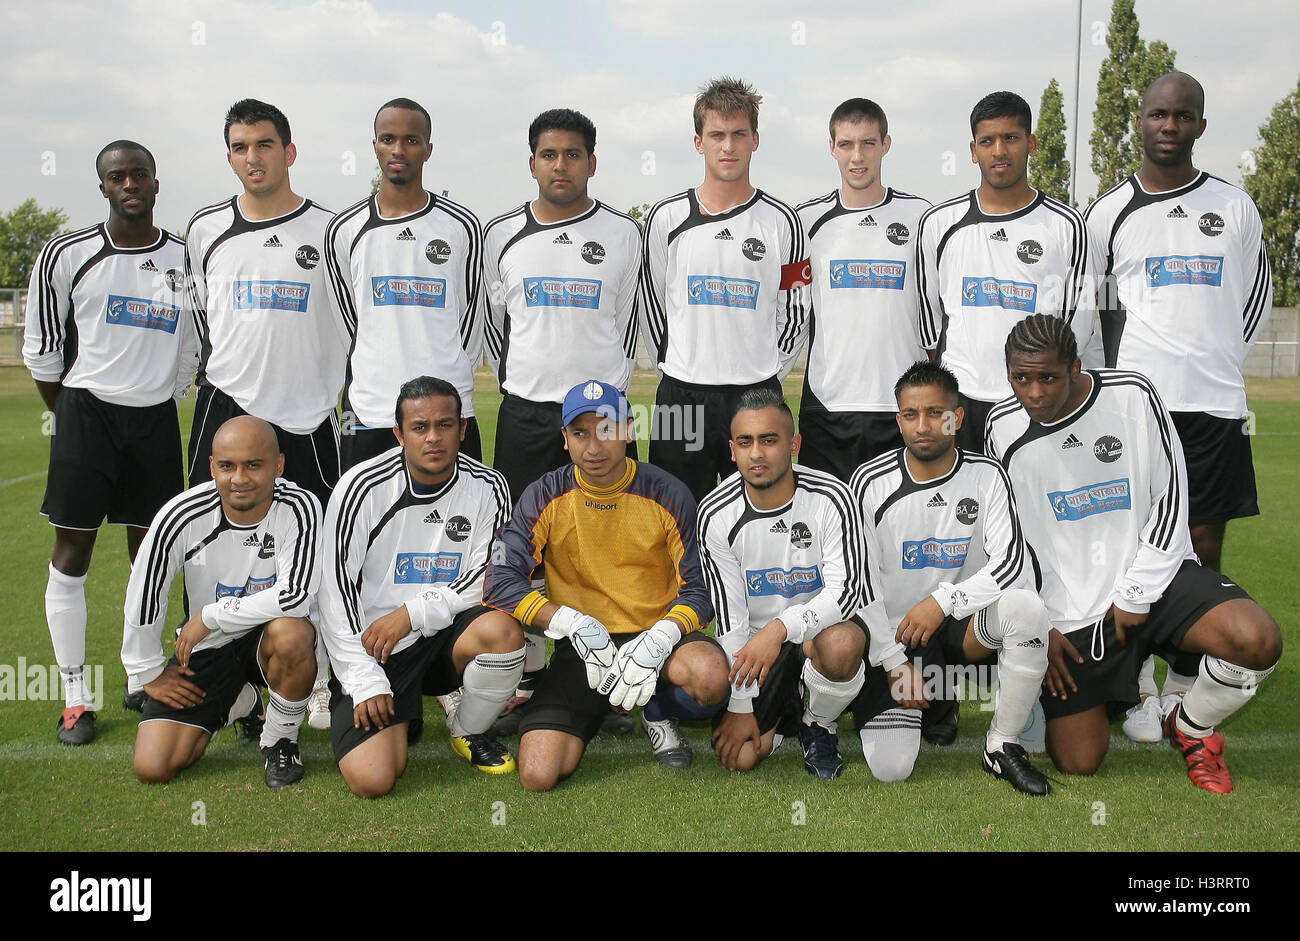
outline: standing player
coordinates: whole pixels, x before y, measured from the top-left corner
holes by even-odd
[[[521,784],[529,791],[547,791],[576,770],[587,744],[614,708],[624,712],[639,705],[656,761],[669,768],[688,768],[694,756],[678,725],[678,718],[704,719],[716,713],[727,695],[726,659],[716,642],[700,630],[712,616],[696,550],[694,501],[682,483],[661,470],[628,457],[632,427],[625,398],[614,386],[592,379],[574,386],[565,397],[562,419],[571,466],[550,472],[529,486],[499,540],[485,588],[486,600],[558,641],[552,660],[522,712],[519,758]],[[533,589],[530,579],[544,561],[545,589]]]
[[[463,686],[463,695],[448,717],[452,750],[483,772],[505,774],[515,769],[514,759],[486,731],[520,681],[524,656],[522,631],[512,618],[482,606],[483,579],[494,534],[509,517],[508,493],[501,475],[458,451],[466,429],[458,389],[445,380],[424,376],[403,383],[396,400],[394,433],[400,445],[353,468],[343,476],[326,512],[320,611],[334,676],[330,683],[332,746],[346,784],[359,797],[379,797],[389,792],[406,767],[410,727],[422,724],[422,693],[448,694]]]
[[[473,212],[447,198],[423,189],[422,171],[433,150],[429,112],[411,99],[397,98],[384,104],[375,116],[373,145],[382,175],[378,192],[337,214],[326,229],[326,269],[351,342],[341,441],[341,466],[343,470],[392,448],[392,405],[403,382],[424,374],[445,378],[456,387],[466,408],[466,436],[462,452],[479,461],[482,456],[479,428],[473,412],[474,367],[481,353],[482,323],[480,296],[483,232]]]
[[[488,299],[487,350],[503,394],[496,430],[494,465],[507,479],[512,501],[518,501],[526,486],[546,472],[568,464],[561,432],[561,404],[569,388],[591,375],[626,392],[635,362],[636,338],[635,296],[641,234],[633,219],[587,196],[587,183],[596,171],[596,128],[586,116],[569,109],[554,109],[539,114],[529,127],[530,171],[538,186],[538,198],[490,221],[484,231],[484,284]]]
[[[922,217],[918,242],[922,345],[955,374],[962,390],[961,403],[966,417],[956,443],[967,451],[982,452],[985,418],[992,405],[1008,394],[1000,343],[1012,325],[1027,314],[1046,313],[1070,322],[1089,366],[1102,364],[1092,291],[1094,260],[1089,258],[1083,219],[1077,211],[1028,185],[1028,159],[1036,153],[1029,106],[1020,96],[1006,91],[988,94],[971,110],[971,161],[979,166],[982,181],[976,190],[933,207]]]
[[[65,707],[57,728],[57,740],[72,745],[88,744],[95,735],[93,702],[83,680],[87,615],[85,582],[98,530],[103,521],[126,524],[128,554],[133,561],[153,515],[183,484],[180,438],[174,398],[184,397],[190,374],[181,369],[182,345],[193,346],[193,332],[181,312],[184,262],[182,241],[152,223],[158,185],[154,157],[139,143],[119,139],[105,146],[96,157],[96,171],[109,208],[108,221],[50,240],[35,261],[28,294],[23,355],[47,409],[55,417],[46,492],[41,511],[56,529],[45,594],[46,618],[64,689]]]
[[[273,428],[262,420],[244,416],[226,421],[212,438],[211,480],[172,498],[154,519],[128,583],[122,653],[130,691],[147,693],[135,743],[134,766],[137,777],[147,783],[165,783],[200,758],[213,734],[240,717],[261,711],[259,686],[269,686],[270,696],[261,737],[267,787],[278,788],[296,783],[305,774],[296,741],[315,673],[315,629],[306,616],[317,589],[320,507],[311,493],[279,477],[284,463]],[[159,635],[166,623],[168,589],[175,575],[183,570],[187,618],[176,637],[174,657],[166,661]]]
[[[749,771],[779,746],[783,737],[797,730],[803,749],[805,770],[820,778],[835,779],[842,771],[835,723],[864,685],[865,628],[852,616],[863,606],[878,615],[868,568],[877,564],[869,555],[853,497],[846,485],[825,472],[791,465],[801,443],[790,411],[777,389],[755,388],[741,395],[731,422],[731,449],[738,470],[701,503],[699,525],[702,561],[717,617],[716,633],[730,660],[732,688],[726,712],[715,723],[713,738],[718,761],[728,770]],[[800,680],[810,693],[806,707],[803,703]]]
[[[343,376],[347,338],[333,304],[322,258],[325,227],[333,214],[292,192],[288,171],[297,157],[287,120],[279,108],[247,98],[233,105],[224,119],[228,163],[244,185],[242,194],[198,211],[191,220],[186,237],[186,269],[189,280],[189,301],[203,346],[189,456],[189,484],[194,487],[208,478],[208,458],[214,431],[230,417],[249,413],[272,423],[285,457],[285,476],[313,493],[324,506],[338,477],[338,433],[335,409]]]
[[[797,214],[787,205],[749,184],[750,159],[758,146],[758,107],[762,99],[750,85],[736,79],[720,78],[704,86],[694,105],[695,148],[704,158],[704,181],[697,187],[659,201],[647,216],[640,284],[641,308],[647,348],[662,378],[657,391],[650,460],[685,482],[699,501],[731,470],[729,422],[740,394],[758,385],[780,390],[780,379],[790,371],[806,332],[806,287],[810,278],[804,233]]]
[[[913,364],[896,382],[897,422],[906,446],[858,468],[851,484],[862,510],[864,527],[875,532],[874,544],[880,546],[881,588],[889,625],[898,625],[888,650],[882,652],[853,708],[867,763],[877,780],[894,781],[909,777],[919,750],[923,683],[917,665],[974,664],[997,652],[1000,689],[982,757],[982,768],[1027,794],[1046,795],[1050,789],[1046,778],[1031,765],[1019,738],[1039,694],[1047,665],[1047,614],[1039,597],[1027,588],[1032,574],[1008,478],[998,462],[953,446],[963,416],[956,379],[944,367],[924,361]]]
[[[830,116],[830,150],[842,176],[839,189],[797,207],[810,246],[812,273],[808,363],[799,416],[801,464],[829,472],[846,483],[857,466],[901,444],[890,380],[925,355],[919,336],[914,236],[928,201],[883,185],[880,166],[891,145],[886,116],[878,104],[862,97],[842,102]]]
[[[1185,758],[1190,779],[1202,789],[1224,794],[1233,788],[1223,757],[1224,737],[1214,728],[1246,704],[1279,660],[1283,640],[1276,624],[1241,588],[1197,563],[1187,528],[1186,473],[1176,430],[1151,382],[1139,373],[1117,370],[1081,370],[1073,332],[1058,318],[1036,315],[1017,324],[1006,340],[1007,374],[1016,396],[998,404],[989,414],[989,452],[1001,460],[1014,486],[1025,534],[1043,571],[1042,593],[1051,621],[1044,704],[1047,751],[1062,772],[1088,774],[1098,769],[1109,744],[1108,708],[1127,708],[1138,701],[1138,673],[1143,660],[1154,651],[1169,661],[1180,653],[1204,653],[1195,683],[1164,719],[1166,733]]]

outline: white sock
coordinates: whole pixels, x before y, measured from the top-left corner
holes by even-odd
[[[328,681],[328,673],[330,664],[327,650],[323,638],[323,630],[317,628],[315,632],[315,655],[317,667],[313,689],[326,687]]]
[[[1038,595],[1029,591],[1018,589],[1005,592],[995,603],[976,615],[976,637],[982,645],[999,651],[999,691],[992,721],[986,737],[986,747],[990,753],[1001,751],[1005,743],[1019,743],[1019,735],[1028,722],[1034,703],[1038,700],[1047,666],[1047,640],[1050,627],[1046,610]]]
[[[873,718],[860,730],[864,758],[873,776],[881,782],[895,782],[907,779],[913,770],[921,742],[921,711],[917,709],[907,709],[893,707]]]
[[[260,690],[251,683],[245,683],[227,714],[223,728],[231,725],[237,720],[245,717],[252,711],[255,704],[260,698]]]
[[[1163,694],[1168,695],[1176,695],[1185,696],[1198,677],[1175,673],[1171,666],[1165,678]]]
[[[856,673],[851,679],[844,681],[833,681],[827,678],[816,669],[811,659],[806,659],[802,669],[802,678],[809,692],[809,699],[803,715],[803,722],[810,725],[815,722],[834,733],[836,729],[838,717],[846,710],[863,686],[865,677],[865,664],[860,662]]]
[[[539,672],[545,667],[546,657],[546,645],[544,636],[525,631],[524,635],[525,645],[525,655],[524,672],[531,673]]]
[[[1144,661],[1141,667],[1138,679],[1140,702],[1145,702],[1148,698],[1160,695],[1154,679],[1154,656],[1148,656]]]
[[[91,706],[92,702],[84,686],[83,669],[85,658],[87,613],[84,587],[87,576],[73,577],[60,572],[51,563],[48,567],[48,577],[45,595],[45,610],[54,653],[63,681],[66,707]]]
[[[1203,738],[1211,734],[1216,726],[1240,709],[1254,696],[1260,682],[1272,672],[1276,665],[1262,671],[1252,670],[1207,655],[1202,658],[1198,677],[1184,697],[1176,721],[1179,728],[1184,734],[1194,738]]]
[[[297,742],[299,729],[307,710],[308,698],[296,701],[287,701],[272,689],[269,693],[269,701],[267,706],[265,723],[260,739],[261,748],[275,745],[280,739],[287,739],[291,742]]]
[[[479,653],[466,667],[463,674],[463,695],[450,720],[450,734],[457,737],[485,732],[497,717],[515,690],[523,672],[525,657],[525,647],[508,653]]]

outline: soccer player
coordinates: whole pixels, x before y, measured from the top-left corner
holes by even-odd
[[[843,771],[835,728],[838,719],[864,685],[865,628],[852,615],[875,604],[869,567],[877,564],[868,552],[854,500],[847,486],[825,472],[791,464],[801,445],[791,413],[778,390],[759,386],[740,395],[731,424],[731,449],[737,470],[700,504],[699,525],[702,561],[717,617],[716,633],[729,658],[731,690],[726,712],[716,719],[713,738],[717,760],[728,770],[749,771],[776,749],[785,735],[798,732],[808,774],[833,780]],[[804,706],[800,680],[810,693]]]
[[[693,752],[679,729],[678,718],[703,719],[717,712],[727,695],[727,659],[715,640],[700,631],[712,615],[695,542],[696,506],[685,486],[669,474],[627,456],[633,428],[625,398],[615,386],[591,378],[568,391],[563,405],[564,439],[572,464],[548,473],[528,487],[499,539],[487,576],[486,601],[558,640],[551,662],[522,711],[519,768],[521,785],[529,791],[547,791],[576,771],[586,746],[613,708],[625,712],[639,705],[656,761],[672,769],[689,767]],[[534,590],[529,579],[544,560],[545,589]]]
[[[503,393],[496,429],[494,466],[506,476],[512,500],[517,502],[527,486],[548,471],[568,465],[561,429],[561,403],[570,388],[591,375],[626,392],[636,357],[636,287],[641,233],[633,219],[588,196],[588,181],[596,172],[596,128],[586,116],[570,109],[552,109],[539,114],[529,126],[530,171],[538,186],[538,198],[490,221],[484,231],[484,285],[488,299],[487,352]]]
[[[393,448],[392,405],[403,382],[424,374],[445,378],[456,386],[465,408],[466,436],[461,452],[479,461],[482,456],[479,427],[473,411],[473,371],[481,353],[483,313],[481,307],[482,231],[476,215],[458,203],[425,190],[422,180],[424,165],[432,153],[430,116],[422,106],[409,98],[396,98],[382,105],[375,117],[373,145],[382,175],[378,192],[337,214],[326,229],[326,270],[352,341],[340,447],[342,470]]]
[[[333,303],[322,259],[325,228],[333,214],[292,191],[288,171],[297,158],[287,119],[278,108],[251,98],[234,103],[224,119],[228,162],[243,185],[243,193],[194,213],[185,238],[188,299],[203,346],[189,454],[189,484],[194,487],[208,479],[209,453],[214,432],[230,417],[249,413],[272,423],[285,456],[285,476],[313,493],[324,506],[338,477],[338,430],[335,409],[342,380],[348,339]]]
[[[1153,651],[1171,662],[1180,652],[1203,653],[1197,680],[1164,719],[1166,733],[1184,756],[1191,780],[1202,789],[1224,794],[1233,788],[1223,757],[1224,737],[1214,728],[1246,704],[1279,660],[1283,641],[1275,621],[1238,586],[1197,562],[1187,528],[1186,473],[1176,429],[1152,383],[1138,372],[1081,369],[1073,332],[1058,318],[1037,314],[1016,324],[1005,343],[1007,373],[1015,395],[989,412],[989,453],[1001,460],[1013,484],[1024,530],[1042,571],[1042,595],[1052,622],[1044,696],[1047,750],[1061,772],[1088,774],[1098,769],[1109,744],[1108,706],[1122,709],[1137,703],[1139,665]]]
[[[852,708],[868,766],[879,781],[901,781],[911,774],[921,742],[921,708],[951,708],[952,703],[924,703],[925,674],[948,665],[977,663],[997,653],[1000,689],[982,756],[982,768],[1022,792],[1042,796],[1051,790],[1045,777],[1033,767],[1018,740],[1038,697],[1047,667],[1047,613],[1032,586],[1032,564],[1027,556],[1009,480],[997,461],[955,447],[955,435],[963,417],[956,378],[944,367],[923,360],[909,367],[895,383],[898,424],[905,446],[862,466],[853,475],[851,487],[861,506],[864,527],[875,532],[873,544],[880,546],[881,591],[891,631],[886,649],[872,654],[881,664],[873,668]]]
[[[713,489],[719,478],[730,475],[729,424],[738,397],[750,387],[765,386],[776,389],[793,364],[807,331],[806,290],[810,277],[805,239],[798,215],[785,203],[750,185],[750,161],[758,145],[758,108],[762,99],[746,82],[723,77],[703,87],[694,104],[695,149],[704,157],[704,181],[698,186],[657,202],[647,216],[640,281],[641,313],[647,348],[661,377],[656,400],[649,460],[686,482],[698,502]]]
[[[857,466],[901,445],[890,380],[926,354],[920,343],[914,235],[930,202],[883,185],[881,164],[891,145],[886,114],[878,104],[865,98],[852,98],[839,105],[830,116],[830,151],[840,170],[841,187],[797,207],[810,246],[812,274],[808,364],[800,408],[801,464],[829,472],[846,483]]]
[[[1077,211],[1028,185],[1028,159],[1037,152],[1029,105],[1018,95],[1006,91],[989,94],[977,103],[970,116],[972,162],[979,166],[981,181],[977,189],[936,206],[921,217],[917,262],[921,295],[921,342],[940,361],[959,379],[965,420],[956,441],[965,451],[982,452],[985,419],[992,404],[1009,394],[1000,346],[1011,326],[1027,314],[1042,313],[1060,317],[1072,325],[1087,365],[1102,365],[1094,301],[1094,259],[1090,259],[1083,220]]]
[[[260,419],[242,415],[225,422],[212,438],[211,479],[171,499],[155,516],[127,585],[122,653],[130,691],[147,693],[135,743],[133,769],[143,783],[165,783],[200,758],[212,736],[226,725],[261,711],[260,686],[270,690],[260,742],[268,788],[295,784],[305,774],[296,741],[315,673],[315,630],[307,615],[319,582],[320,507],[312,493],[280,477],[285,463],[272,427]],[[183,572],[187,617],[176,636],[173,656],[166,661],[159,633],[166,624],[169,587],[176,573]]]
[[[345,782],[356,796],[373,798],[389,793],[407,765],[408,743],[422,727],[422,693],[447,694],[463,687],[463,695],[448,717],[451,749],[481,771],[496,774],[515,771],[514,758],[485,732],[515,688],[523,671],[523,636],[517,621],[481,604],[484,574],[494,534],[509,517],[508,493],[501,475],[459,451],[466,429],[458,388],[446,380],[424,376],[403,383],[396,400],[394,433],[399,446],[352,468],[342,477],[326,512],[320,611],[333,672],[330,683],[333,749]]]
[[[158,187],[154,157],[134,141],[117,140],[106,145],[95,159],[100,191],[108,202],[108,221],[52,239],[36,258],[28,293],[23,358],[54,421],[46,491],[41,511],[56,529],[45,594],[47,624],[63,683],[65,706],[57,728],[57,740],[72,745],[88,744],[96,734],[92,697],[84,682],[87,609],[84,587],[98,530],[103,522],[126,524],[128,555],[134,559],[152,517],[183,485],[181,445],[175,403],[188,390],[189,374],[181,369],[182,345],[193,346],[193,332],[181,314],[184,258],[182,240],[153,225],[153,213]]]

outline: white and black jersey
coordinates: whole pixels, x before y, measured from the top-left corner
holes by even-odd
[[[1241,418],[1247,409],[1242,364],[1271,313],[1272,285],[1259,212],[1245,191],[1203,171],[1188,185],[1161,193],[1147,193],[1132,175],[1091,203],[1084,215],[1097,264],[1106,277],[1100,302],[1108,366],[1141,371],[1151,378],[1167,407],[1176,412],[1197,411],[1227,419]]]
[[[198,211],[190,222],[186,238],[186,271],[189,281],[189,303],[202,344],[201,376],[249,413],[296,435],[315,431],[336,407],[343,378],[348,339],[332,297],[324,263],[325,229],[333,214],[307,200],[290,213],[267,220],[248,220],[240,213],[238,196]]]
[[[878,551],[879,588],[892,632],[909,610],[927,595],[933,597],[945,614],[961,621],[997,600],[1005,590],[1034,586],[1033,569],[1022,534],[1009,479],[998,461],[957,448],[955,464],[946,475],[930,480],[916,481],[907,466],[905,449],[896,450],[858,468],[849,484],[860,505],[864,527],[873,534]]]
[[[1188,529],[1187,478],[1181,446],[1169,415],[1149,379],[1135,372],[1103,369],[1086,371],[1093,385],[1083,404],[1068,416],[1046,426],[1032,421],[1014,398],[998,403],[990,412],[987,428],[988,452],[1001,460],[1012,482],[1023,530],[1042,571],[1041,595],[1054,626],[1063,633],[1100,623],[1112,604],[1134,613],[1144,612],[1160,598],[1184,561],[1195,558]]]
[[[214,483],[210,481],[175,496],[156,514],[132,566],[126,594],[122,658],[131,692],[137,692],[161,674],[166,662],[160,634],[166,624],[168,595],[174,575],[183,570],[187,611],[200,613],[211,633],[194,647],[196,652],[223,646],[278,617],[306,617],[316,594],[320,576],[320,505],[311,493],[286,480],[277,479],[268,513],[257,525],[236,525],[227,519]]]
[[[329,502],[324,529],[323,576],[319,602],[323,633],[333,670],[345,693],[357,703],[392,691],[383,667],[362,647],[361,634],[376,620],[405,604],[413,628],[390,652],[399,654],[419,638],[449,627],[456,615],[480,603],[489,550],[496,531],[509,519],[509,497],[505,480],[499,473],[461,453],[450,479],[427,494],[412,484],[400,447],[351,468],[340,480]]]
[[[423,375],[441,378],[455,385],[462,399],[465,418],[473,417],[473,369],[481,354],[483,318],[481,283],[482,267],[482,232],[478,219],[466,208],[446,198],[426,192],[427,204],[416,212],[392,218],[381,217],[376,195],[361,201],[334,217],[326,230],[326,266],[334,296],[351,340],[347,401],[359,426],[385,429],[394,423],[394,407],[402,383]]]
[[[920,324],[921,342],[926,349],[940,349],[943,364],[956,375],[963,395],[990,403],[1009,395],[1003,346],[1014,324],[1034,313],[1062,317],[1072,325],[1085,367],[1103,365],[1095,304],[1095,260],[1090,258],[1083,219],[1076,210],[1039,191],[1027,206],[1007,214],[987,214],[981,209],[976,190],[935,206],[922,217],[917,247],[921,313]]]
[[[107,403],[137,407],[156,405],[187,390],[193,368],[182,368],[182,349],[191,363],[198,345],[191,322],[184,312],[184,242],[161,228],[154,243],[145,247],[118,248],[103,223],[51,239],[39,253],[33,268],[27,298],[23,359],[34,379],[86,390]]]
[[[746,202],[718,214],[708,214],[699,204],[694,188],[658,202],[647,215],[639,293],[646,348],[659,371],[680,381],[702,385],[751,385],[789,372],[807,331],[808,283],[810,279],[806,241],[798,215],[788,205],[757,189]]]
[[[528,203],[489,222],[484,231],[484,286],[487,296],[486,352],[503,391],[532,402],[560,403],[572,386],[593,377],[626,391],[635,365],[637,332],[636,286],[641,234],[635,220],[595,200],[591,208],[579,216],[554,223],[539,223]]]
[[[731,660],[752,635],[779,616],[792,643],[808,641],[825,628],[848,619],[875,598],[868,566],[871,562],[853,497],[847,486],[829,474],[795,465],[790,469],[796,485],[792,501],[771,511],[752,507],[739,472],[724,481],[699,504],[698,526],[701,561],[716,616],[716,636]],[[732,689],[730,712],[748,711],[737,703],[757,695],[757,686]]]
[[[919,301],[915,263],[915,240],[921,215],[932,205],[927,200],[889,188],[880,204],[860,210],[843,206],[838,190],[800,205],[797,210],[810,247],[812,277],[807,386],[802,408],[821,408],[828,411],[891,412],[896,408],[893,383],[913,363],[926,358],[919,334]]]

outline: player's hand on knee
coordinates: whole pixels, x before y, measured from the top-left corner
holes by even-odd
[[[910,662],[905,661],[888,672],[890,693],[899,707],[906,709],[928,709],[929,705],[925,698],[923,678]]]
[[[781,648],[787,637],[785,626],[779,619],[774,619],[752,636],[735,655],[728,681],[737,686],[763,685],[772,666],[780,653]]]
[[[383,729],[390,723],[395,711],[392,694],[381,694],[363,701],[354,707],[354,727],[369,731],[373,728],[378,731]]]
[[[174,648],[175,655],[180,665],[186,669],[189,665],[189,660],[195,646],[208,636],[211,632],[202,619],[201,611],[190,618],[183,626],[176,638]]]
[[[1112,604],[1107,613],[1105,620],[1112,621],[1118,642],[1122,645],[1126,645],[1126,631],[1139,628],[1148,620],[1148,613],[1137,613],[1129,612]]]
[[[598,688],[607,670],[613,665],[615,653],[614,645],[605,626],[595,619],[567,606],[560,606],[552,615],[545,634],[553,639],[568,638],[585,665],[589,687],[594,690]]]
[[[626,710],[645,705],[654,693],[661,669],[681,635],[680,628],[671,620],[661,620],[619,650],[610,669],[606,672],[597,690],[603,695],[607,695],[612,706]]]
[[[1053,628],[1049,631],[1048,644],[1048,666],[1044,679],[1044,684],[1053,697],[1064,699],[1068,698],[1067,692],[1077,692],[1078,688],[1070,673],[1066,658],[1080,664],[1085,661],[1070,641],[1057,629]]]
[[[398,606],[395,610],[375,620],[361,635],[363,648],[380,663],[384,664],[400,640],[411,632],[411,623],[408,609],[404,604]]]
[[[196,684],[184,677],[196,675],[187,667],[168,665],[161,674],[150,683],[143,687],[144,691],[149,697],[174,709],[183,709],[200,705],[205,697],[205,692]]]
[[[911,648],[925,647],[944,620],[945,616],[937,601],[931,596],[927,595],[904,615],[896,632],[896,640]]]
[[[762,745],[762,740],[756,720],[752,713],[734,713],[729,711],[723,713],[723,717],[712,736],[716,757],[725,769],[734,771],[738,769],[739,756],[746,742],[751,742],[757,757]]]

